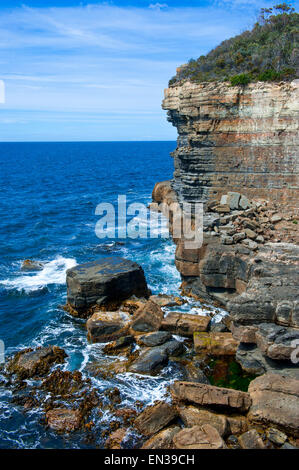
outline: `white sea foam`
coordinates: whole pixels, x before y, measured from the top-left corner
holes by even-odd
[[[21,291],[30,292],[44,288],[48,285],[55,284],[64,284],[66,279],[66,270],[73,267],[77,264],[75,259],[59,256],[50,262],[45,263],[44,267],[42,270],[35,273],[23,273],[11,279],[1,280],[0,282],[6,289],[16,289]]]

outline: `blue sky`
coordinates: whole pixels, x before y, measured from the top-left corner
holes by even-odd
[[[5,82],[6,102],[0,105],[0,141],[145,140],[175,140],[177,131],[166,120],[165,112],[161,110],[163,90],[179,65],[208,52],[223,40],[248,28],[252,25],[260,8],[274,2],[254,0],[184,1],[127,0],[110,2],[63,0],[0,0],[0,78]]]

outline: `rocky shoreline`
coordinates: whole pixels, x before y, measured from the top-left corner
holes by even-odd
[[[10,401],[28,413],[40,409],[42,426],[52,432],[67,436],[82,432],[88,445],[101,448],[188,449],[299,449],[299,376],[298,357],[299,334],[298,274],[299,256],[296,159],[298,122],[295,118],[298,87],[297,81],[286,84],[251,84],[247,88],[233,87],[223,83],[182,84],[166,90],[163,107],[169,111],[169,119],[179,129],[178,147],[174,153],[175,171],[173,181],[158,182],[153,190],[151,210],[160,210],[167,216],[171,233],[174,217],[170,209],[173,204],[180,207],[185,202],[202,202],[204,206],[202,246],[186,249],[184,237],[172,239],[176,246],[175,263],[182,279],[181,292],[177,296],[153,295],[148,288],[142,266],[129,260],[112,256],[76,266],[66,271],[67,301],[63,312],[86,331],[86,343],[99,348],[100,355],[89,360],[83,373],[75,368],[71,371],[65,368],[67,353],[56,345],[20,350],[0,370],[1,386],[10,391]],[[135,398],[133,388],[130,406],[123,398],[122,389],[132,379],[136,390],[149,379],[162,379],[167,386],[156,402],[150,404]],[[41,264],[26,260],[22,269],[28,271],[42,269]],[[200,306],[200,312],[192,310],[192,302]],[[103,382],[103,388],[95,381],[99,377]]]
[[[229,449],[296,448],[298,444],[299,415],[298,405],[299,385],[298,368],[289,364],[290,340],[298,337],[296,328],[278,326],[274,323],[249,324],[235,322],[234,313],[226,316],[218,323],[214,323],[207,304],[206,316],[174,311],[187,301],[185,296],[150,295],[141,266],[127,260],[113,257],[74,267],[67,272],[68,299],[65,309],[75,317],[86,319],[87,339],[94,343],[105,343],[103,352],[114,359],[106,370],[103,363],[91,365],[92,372],[106,378],[128,373],[156,377],[170,364],[175,363],[180,372],[180,380],[170,380],[165,399],[147,407],[137,401],[132,408],[122,407],[121,392],[116,386],[100,393],[89,378],[76,371],[63,370],[66,354],[62,349],[52,346],[20,351],[7,364],[2,372],[4,379],[2,385],[12,390],[12,402],[22,407],[26,413],[37,407],[44,411],[43,424],[53,432],[65,434],[82,431],[91,442],[100,431],[96,419],[108,410],[114,417],[101,434],[103,447],[111,449],[134,447],[146,449]],[[257,349],[267,364],[269,359],[276,365],[272,368],[264,367],[254,354]],[[135,435],[134,444],[130,443],[130,435]]]

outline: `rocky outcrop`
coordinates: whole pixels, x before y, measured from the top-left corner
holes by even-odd
[[[79,429],[81,424],[82,416],[78,410],[73,410],[65,408],[56,409],[50,410],[46,413],[46,421],[49,427],[55,431],[60,432],[70,432]]]
[[[137,263],[118,257],[112,257],[108,258],[103,258],[93,262],[82,264],[68,270],[66,279],[67,285],[67,303],[66,308],[72,315],[86,318],[92,314],[94,308],[107,307],[108,310],[115,310],[123,300],[127,299],[134,295],[138,297],[148,297],[149,293],[146,282],[143,270]]]
[[[221,333],[215,332],[211,332],[207,333],[196,332],[194,335],[194,349],[196,353],[201,354],[208,354],[214,356],[222,356],[235,355],[239,343],[233,337],[231,333],[227,332]]]
[[[298,199],[298,115],[299,89],[297,80],[291,83],[268,83],[260,82],[242,87],[233,87],[226,83],[217,82],[197,84],[188,82],[166,89],[162,108],[168,111],[168,119],[178,130],[177,149],[173,152],[175,171],[172,187],[178,195],[179,201],[206,201],[219,198],[223,193],[223,188],[230,191],[240,192],[251,199],[257,196],[277,201],[290,206],[296,206]],[[160,188],[161,198],[166,196],[165,189]]]
[[[299,380],[290,379],[276,374],[265,374],[251,382],[249,389],[250,396],[252,400],[252,407],[250,408],[249,417],[254,423],[272,424],[276,425],[283,430],[299,435],[299,408],[298,404],[299,396]]]
[[[7,365],[7,369],[10,373],[15,374],[21,379],[26,379],[34,377],[41,377],[48,373],[53,365],[59,363],[64,363],[67,356],[64,350],[56,346],[50,346],[46,347],[39,347],[34,350],[30,348],[18,352]]]
[[[244,411],[248,410],[251,404],[251,400],[248,393],[237,390],[230,389],[203,384],[188,382],[176,381],[171,387],[171,393],[174,401],[179,401],[195,403],[202,406],[210,406],[218,408],[228,408],[234,410]]]

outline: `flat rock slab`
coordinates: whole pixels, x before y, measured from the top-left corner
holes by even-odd
[[[237,390],[230,389],[204,384],[189,382],[178,381],[172,384],[170,388],[173,399],[177,402],[189,402],[204,406],[212,406],[229,408],[243,412],[248,410],[251,404],[251,399],[248,393]]]
[[[166,426],[176,417],[177,413],[174,407],[164,402],[160,402],[155,405],[147,407],[135,420],[135,426],[140,433],[146,436],[150,436],[156,433]]]
[[[159,346],[170,340],[172,337],[171,333],[162,331],[158,331],[156,332],[150,333],[137,337],[137,342],[139,345],[143,345],[148,347],[152,347]]]
[[[123,312],[96,312],[88,319],[86,324],[88,335],[88,339],[94,343],[98,342],[102,343],[114,340],[127,335],[129,328],[129,317],[127,313]]]
[[[199,425],[188,428],[183,429],[174,436],[173,441],[176,449],[220,449],[227,448],[217,429],[212,426],[208,424],[203,425]]]
[[[46,420],[49,427],[54,430],[58,432],[68,432],[77,430],[80,427],[82,418],[80,412],[77,410],[73,410],[65,408],[59,408],[48,411],[46,414]]]
[[[265,424],[273,424],[286,431],[299,436],[299,380],[293,379],[276,374],[269,373],[257,378],[250,383],[249,389],[249,393],[252,400],[252,404],[248,416],[253,422]]]
[[[208,332],[210,333],[202,332],[195,332],[194,335],[194,348],[196,353],[200,353],[204,352],[210,354],[214,356],[235,355],[238,347],[239,342],[233,338],[232,333],[228,333]]]
[[[178,312],[170,312],[163,320],[161,325],[161,329],[179,335],[188,337],[192,337],[194,332],[198,332],[207,331],[210,321],[210,317],[206,316],[191,314],[185,314]]]
[[[95,305],[103,305],[118,304],[122,301],[129,298],[134,295],[138,297],[148,297],[148,289],[143,270],[137,263],[118,257],[101,258],[95,261],[79,265],[68,270],[66,274],[67,290],[67,302],[70,307],[70,312],[78,316],[87,317],[89,308]]]

